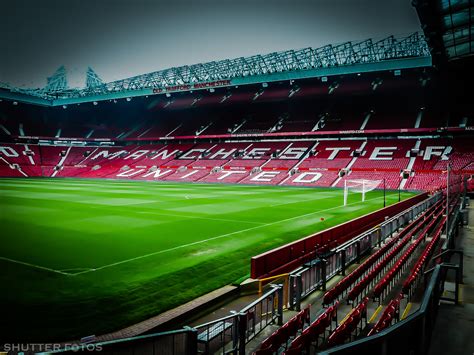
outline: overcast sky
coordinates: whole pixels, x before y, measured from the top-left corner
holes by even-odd
[[[83,86],[86,68],[90,65],[106,82],[175,66],[291,49],[298,49],[310,46],[316,47],[331,43],[409,33],[420,30],[419,21],[410,0],[185,0],[163,1],[159,0],[0,0],[0,80],[20,86],[32,87],[45,86],[46,80],[60,65],[65,65],[70,74],[69,81],[70,86]]]

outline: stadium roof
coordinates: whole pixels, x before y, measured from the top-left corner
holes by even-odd
[[[473,23],[474,15],[474,0],[417,0],[413,2],[416,8],[433,57],[441,61],[459,59],[473,54],[474,40],[472,34],[474,27]]]
[[[379,40],[369,39],[362,41],[323,46],[319,48],[309,48],[224,60],[167,69],[103,84],[93,71],[88,72],[89,77],[94,77],[94,84],[82,89],[67,89],[64,68],[60,68],[52,77],[48,78],[48,85],[41,89],[22,89],[0,83],[0,98],[50,106],[62,105],[156,94],[160,94],[234,86],[288,80],[293,80],[356,73],[432,66],[430,51],[423,35],[417,32],[408,36],[397,38],[392,36]]]

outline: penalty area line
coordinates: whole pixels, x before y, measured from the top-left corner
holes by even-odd
[[[95,271],[97,271],[134,261],[153,256],[177,250],[185,248],[191,246],[202,244],[207,242],[224,238],[237,234],[281,223],[286,222],[308,216],[340,208],[344,208],[343,204],[338,206],[301,215],[260,225],[233,232],[228,233],[186,244],[180,245],[175,247],[146,254],[132,258],[120,261],[99,267],[98,267],[72,274],[69,274],[74,276],[84,274]],[[376,200],[384,197],[383,196],[374,198],[365,200],[367,201]],[[360,201],[357,201],[346,205],[360,204]],[[387,195],[387,197],[391,195]]]
[[[95,268],[80,268],[57,270],[50,268],[30,263],[4,257],[0,257],[1,260],[42,270],[66,276],[75,276],[108,268],[133,261],[153,256],[199,244],[205,243],[209,241],[225,238],[237,234],[277,224],[320,213],[344,207],[342,204],[334,207],[305,214],[277,221],[259,225],[245,229],[221,235],[198,241],[151,253],[132,258]],[[74,273],[69,273],[64,271],[67,270],[84,270]],[[376,200],[384,197],[382,196],[370,199],[366,201]],[[347,206],[361,203],[357,201],[349,204]],[[398,195],[397,193],[386,195],[386,197]]]
[[[164,213],[149,211],[139,211],[135,213],[146,214],[165,216],[176,217],[187,219],[198,219],[216,221],[234,222],[241,223],[255,224],[259,225],[263,225],[265,223],[251,221],[241,220],[227,219],[219,218],[215,218],[199,216],[188,216],[170,213]]]
[[[25,262],[8,258],[4,257],[0,257],[0,260],[3,260],[9,262],[26,266],[46,271],[63,275],[71,276],[75,274],[73,274],[61,271],[38,265]]]
[[[75,275],[76,273],[70,271],[79,271],[77,272],[86,271],[94,271],[94,269],[88,268],[66,268],[68,269],[64,269],[58,270],[62,272],[66,272],[70,275]]]

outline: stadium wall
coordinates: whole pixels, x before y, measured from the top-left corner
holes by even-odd
[[[408,199],[363,216],[298,240],[274,249],[251,258],[251,278],[255,279],[265,277],[276,275],[295,269],[302,264],[315,258],[316,254],[323,254],[328,252],[335,247],[355,237],[364,231],[373,227],[379,223],[383,222],[387,216],[391,217],[420,202],[428,197],[428,193],[425,192]]]

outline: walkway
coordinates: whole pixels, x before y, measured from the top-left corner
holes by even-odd
[[[463,277],[464,285],[461,285],[460,296],[461,300],[461,304],[456,306],[452,304],[444,303],[440,305],[432,338],[429,355],[470,355],[474,354],[474,256],[474,200],[471,200],[471,205],[469,208],[469,225],[460,230],[459,236],[456,245],[457,249],[464,249],[464,273]]]

